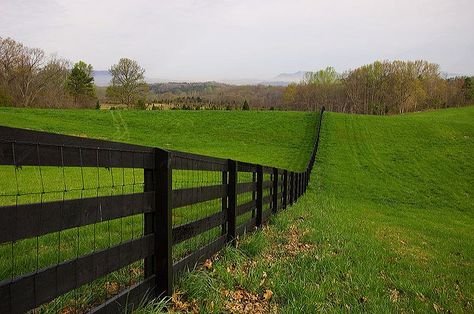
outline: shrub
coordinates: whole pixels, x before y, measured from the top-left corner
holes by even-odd
[[[246,99],[243,104],[242,109],[243,110],[245,111],[250,110],[249,105]]]

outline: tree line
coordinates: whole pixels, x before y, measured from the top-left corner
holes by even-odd
[[[242,109],[244,104],[251,109],[260,109],[283,108],[283,93],[286,87],[278,86],[254,85],[232,85],[214,82],[184,83],[186,82],[170,82],[168,83],[156,83],[150,85],[150,94],[149,98],[152,103],[165,105],[168,107],[173,107],[185,109],[224,109],[229,110]]]
[[[316,110],[323,105],[331,111],[372,114],[389,114],[418,111],[434,108],[443,108],[470,105],[474,104],[474,86],[472,77],[443,78],[440,71],[439,65],[421,60],[417,61],[379,61],[339,74],[331,66],[319,71],[306,73],[304,80],[297,84],[290,84],[286,89],[283,95],[285,106],[301,110]]]
[[[79,61],[73,64],[68,60],[54,56],[47,56],[44,51],[38,48],[30,48],[10,38],[0,38],[0,106],[63,108],[86,108],[99,107],[94,82],[92,65]],[[140,105],[147,92],[148,86],[144,81],[144,69],[139,66],[137,62],[123,57],[118,63],[112,66],[109,71],[112,76],[111,84],[107,89],[107,97],[112,100],[121,102],[129,106],[135,106]]]
[[[109,69],[112,79],[105,91],[96,87],[94,82],[92,65],[79,61],[73,64],[68,60],[55,56],[47,56],[44,51],[38,48],[30,48],[10,38],[0,38],[0,106],[64,108],[99,108],[99,100],[132,108],[211,109],[243,109],[316,110],[323,105],[332,111],[373,114],[390,114],[474,104],[474,78],[468,77],[446,78],[441,75],[439,65],[425,61],[379,61],[339,74],[331,67],[314,72],[307,72],[304,79],[299,83],[290,84],[286,87],[279,86],[251,85],[238,86],[213,82],[195,83],[172,83],[146,84],[144,78],[145,70],[136,61],[126,58],[121,59]]]

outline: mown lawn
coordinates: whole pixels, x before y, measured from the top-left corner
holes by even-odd
[[[241,311],[249,313],[261,311],[290,313],[341,312],[348,311],[378,313],[405,312],[474,312],[474,107],[469,107],[387,117],[326,113],[323,122],[321,143],[311,183],[307,192],[294,206],[274,217],[268,227],[242,239],[237,249],[228,248],[216,257],[210,269],[200,267],[179,280],[170,309],[191,310],[198,307],[203,312]]]

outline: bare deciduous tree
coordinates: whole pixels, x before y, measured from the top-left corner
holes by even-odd
[[[0,38],[0,90],[11,100],[13,105],[24,107],[30,107],[34,106],[39,107],[66,107],[68,98],[65,94],[64,87],[65,78],[67,74],[69,63],[68,61],[55,57],[47,58],[43,50],[36,48],[30,48],[23,45],[10,38]]]
[[[119,60],[118,64],[112,66],[109,71],[112,76],[111,85],[107,89],[107,97],[112,100],[119,101],[129,106],[136,105],[139,99],[144,97],[148,90],[148,86],[144,80],[144,76],[145,70],[139,66],[139,64],[135,61],[127,58],[123,58]]]

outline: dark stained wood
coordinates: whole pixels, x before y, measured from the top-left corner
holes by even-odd
[[[227,212],[220,211],[212,215],[189,223],[178,226],[174,228],[172,233],[173,237],[173,244],[177,244],[188,239],[196,236],[204,232],[220,225],[227,220]]]
[[[273,201],[272,199],[273,204],[272,205],[273,213],[276,213],[278,209],[278,200],[279,200],[278,196],[279,180],[278,170],[279,169],[275,168],[273,170]]]
[[[108,196],[39,203],[0,207],[0,243],[14,241],[42,235],[63,230],[95,223],[129,216],[142,213],[150,213],[154,211],[154,197],[155,193],[151,191],[142,193]]]
[[[241,194],[243,193],[256,191],[257,186],[256,182],[246,182],[244,183],[238,183],[237,186],[237,194]]]
[[[173,169],[184,170],[194,170],[217,171],[228,171],[227,159],[223,159],[212,157],[198,155],[187,153],[172,151],[172,159],[171,166]]]
[[[267,181],[263,182],[262,188],[264,189],[273,188],[273,181]]]
[[[237,167],[238,172],[256,172],[257,170],[257,165],[255,164],[248,163],[239,161],[238,164],[238,169]]]
[[[155,169],[144,169],[144,192],[153,192],[154,194],[155,188],[155,176],[157,175]],[[144,225],[144,234],[146,235],[154,233],[154,222],[155,218],[154,213],[145,213],[143,221]],[[154,275],[155,268],[154,265],[154,260],[153,255],[149,257],[145,258],[144,265],[144,279],[148,278]],[[156,205],[156,200],[154,200],[153,205]]]
[[[262,203],[264,205],[265,205],[271,202],[273,198],[273,196],[272,195],[268,195],[264,197],[263,196]]]
[[[155,149],[155,163],[156,175],[154,179],[156,202],[155,206],[156,210],[154,218],[154,228],[153,226],[155,241],[154,253],[155,279],[155,296],[171,296],[173,289],[172,249],[172,210],[173,206],[172,193],[172,180],[171,153],[160,149]]]
[[[22,313],[34,308],[51,300],[63,294],[92,281],[97,278],[117,270],[138,260],[153,254],[154,238],[151,234],[148,236],[122,243],[116,246],[87,255],[29,274],[17,278],[12,281],[6,280],[0,283],[0,313]]]
[[[226,217],[227,217],[228,203],[228,198],[226,194],[225,196],[221,198],[221,207],[222,211],[226,213]],[[228,173],[227,171],[223,171],[221,175],[221,179],[222,179],[221,183],[224,185],[227,185],[228,183]],[[227,233],[227,221],[224,221],[221,227],[221,234],[223,235]]]
[[[256,208],[257,205],[256,200],[252,200],[248,202],[237,206],[236,211],[236,216],[239,216],[243,214]]]
[[[263,199],[263,171],[262,166],[257,166],[257,184],[256,209],[256,226],[259,227],[261,226],[262,222]]]
[[[0,126],[0,164],[4,165],[31,166],[55,166],[114,167],[137,168],[153,168],[153,148],[142,146],[85,138],[42,132],[19,129]]]
[[[198,187],[182,189],[174,190],[172,192],[172,198],[173,208],[177,208],[198,203],[224,197],[227,195],[227,185],[222,185],[206,186]]]
[[[249,163],[135,145],[4,127],[0,127],[0,165],[28,166],[87,167],[144,168],[144,193],[101,197],[14,206],[0,206],[0,243],[19,240],[75,227],[136,214],[145,214],[144,224],[145,236],[128,242],[10,280],[0,282],[0,313],[22,313],[99,277],[119,269],[139,259],[145,259],[145,280],[113,297],[92,311],[94,313],[118,313],[124,311],[126,304],[134,306],[126,310],[132,311],[148,292],[153,297],[171,295],[173,276],[186,269],[191,269],[198,263],[212,256],[228,242],[234,245],[236,236],[253,230],[269,219],[274,211],[293,203],[306,192],[319,145],[322,119],[325,107],[320,112],[312,154],[305,171],[298,173]],[[206,186],[172,191],[172,169],[222,172],[222,185]],[[187,224],[172,228],[172,209],[218,198],[222,200],[222,211]],[[172,264],[172,245],[191,238],[222,224],[222,235],[208,244],[196,250],[176,263]],[[253,192],[252,200],[237,207],[237,193]],[[250,211],[256,212],[256,216],[236,227],[236,217]],[[255,182],[238,183],[238,172],[251,172]],[[271,174],[271,181],[263,182],[263,173]],[[264,197],[263,189],[270,189],[269,195]]]
[[[227,192],[228,200],[228,213],[227,218],[228,222],[227,225],[227,236],[226,241],[235,247],[236,243],[236,218],[237,196],[237,191],[238,173],[237,171],[239,163],[233,160],[229,160],[228,163],[229,174],[229,178],[228,193]]]

